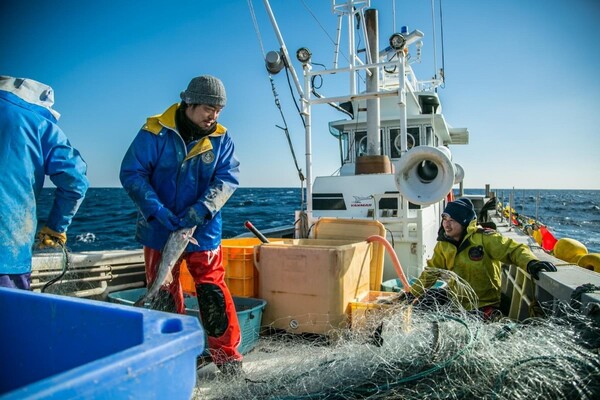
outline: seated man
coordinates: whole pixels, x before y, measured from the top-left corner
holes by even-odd
[[[427,266],[416,283],[411,288],[411,294],[417,297],[422,296],[438,279],[440,269],[454,272],[471,286],[477,299],[472,299],[453,281],[449,281],[449,288],[467,311],[477,309],[483,313],[484,319],[488,319],[499,307],[501,294],[501,263],[516,265],[528,271],[534,279],[539,279],[538,272],[543,271],[556,271],[556,267],[551,263],[538,260],[526,245],[521,244],[490,229],[485,229],[477,226],[476,216],[472,202],[467,198],[461,198],[448,204],[442,214],[442,224],[432,258],[427,262]]]

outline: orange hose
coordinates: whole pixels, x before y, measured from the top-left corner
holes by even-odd
[[[400,262],[393,248],[387,239],[381,236],[377,235],[372,235],[365,240],[369,243],[376,242],[382,243],[391,257],[395,269],[397,274],[403,285],[405,293],[410,293],[410,285],[405,275]]]

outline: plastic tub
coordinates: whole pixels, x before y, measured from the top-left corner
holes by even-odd
[[[254,264],[254,247],[263,243],[257,238],[234,238],[230,239],[223,239],[221,243],[222,248],[223,264],[225,271],[225,281],[232,295],[242,297],[256,297],[258,294],[258,272]],[[180,279],[184,291],[189,294],[196,295],[195,285],[185,263],[182,263],[180,275]],[[269,238],[270,242],[284,241],[282,238]]]
[[[403,286],[401,280],[398,278],[386,281],[381,284],[381,291],[388,292],[398,292],[403,291]],[[436,289],[441,288],[445,288],[447,285],[447,283],[438,279],[435,284],[431,287]],[[417,279],[418,278],[410,278],[408,283],[412,286]]]
[[[356,301],[350,302],[348,306],[349,325],[352,330],[374,327],[382,323],[381,314],[372,312],[376,310],[382,311],[389,308],[395,304],[399,304],[397,300],[400,295],[394,292],[388,291],[369,291],[369,293]]]
[[[0,395],[1,399],[85,399],[151,398],[190,399],[196,378],[196,358],[204,350],[204,333],[197,319],[185,316],[72,297],[36,293],[23,290],[0,288],[0,306],[3,323],[0,332]]]
[[[240,326],[241,334],[241,342],[237,350],[243,354],[250,352],[256,345],[258,341],[263,311],[267,302],[265,300],[253,298],[246,298],[233,296],[233,298]],[[147,292],[144,287],[139,289],[131,289],[112,293],[108,295],[109,301],[122,304],[131,305]],[[197,299],[194,297],[184,296],[184,302],[186,309],[186,314],[198,318],[199,314]],[[208,354],[207,349],[203,354]]]

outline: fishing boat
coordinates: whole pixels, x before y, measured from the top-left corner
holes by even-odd
[[[243,253],[243,266],[250,269],[250,278],[229,276],[230,280],[243,279],[241,289],[232,290],[234,296],[266,299],[258,342],[249,347],[244,367],[255,372],[261,368],[276,369],[283,365],[306,362],[285,353],[269,356],[268,346],[276,347],[273,332],[284,332],[288,344],[292,335],[315,335],[340,338],[360,324],[366,310],[379,309],[394,293],[407,291],[411,280],[418,278],[433,252],[444,206],[455,196],[470,197],[481,220],[512,239],[527,244],[539,259],[553,262],[559,268],[557,272],[543,273],[536,282],[520,267],[505,265],[502,272],[504,313],[514,324],[538,316],[535,305],[542,304],[558,316],[576,299],[578,313],[588,326],[597,328],[600,321],[600,280],[600,268],[597,256],[591,254],[583,268],[576,263],[585,255],[576,243],[566,241],[565,261],[541,245],[538,222],[522,216],[516,219],[510,203],[502,204],[488,186],[484,196],[464,195],[463,179],[468,173],[452,157],[452,146],[469,146],[469,129],[453,127],[444,115],[440,90],[444,83],[443,70],[434,70],[433,78],[420,81],[412,67],[422,59],[424,32],[403,27],[385,37],[379,32],[378,23],[380,16],[369,0],[331,0],[331,11],[337,18],[339,36],[334,49],[334,61],[330,67],[314,63],[310,47],[295,49],[296,60],[291,57],[268,0],[263,3],[280,47],[265,54],[265,63],[271,83],[283,71],[291,76],[305,129],[305,184],[302,209],[296,212],[294,226],[253,232],[223,241],[226,261],[233,262],[239,252]],[[107,301],[117,293],[145,287],[143,253],[135,250],[43,255],[34,257],[32,284],[33,291],[55,291],[72,296]],[[341,164],[337,175],[313,177],[312,140],[314,131],[331,135],[339,143]],[[325,127],[313,128],[313,110],[317,107],[333,107],[342,116]],[[377,392],[370,392],[364,385],[356,392],[339,392],[343,398],[367,398],[374,393],[384,398],[385,391],[398,388],[378,383]],[[309,391],[285,397],[279,389],[289,383],[281,381],[271,389],[279,396],[290,398],[327,398]],[[219,376],[213,369],[199,373],[199,397],[210,395],[200,384]],[[598,379],[598,360],[590,360],[587,366]],[[346,87],[340,94],[340,85],[327,85],[328,80],[342,81]],[[588,393],[584,387],[582,398],[591,398],[599,393]],[[340,39],[342,31],[348,37],[344,47]],[[445,362],[436,364],[437,371],[449,365]],[[330,359],[326,364],[334,369],[336,364]],[[431,324],[437,330],[442,321]],[[331,270],[338,271],[333,279]]]

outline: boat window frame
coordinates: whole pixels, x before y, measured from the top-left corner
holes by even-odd
[[[397,148],[394,143],[395,140],[398,135],[393,137],[394,131],[400,132],[400,127],[396,125],[395,126],[391,126],[386,129],[387,133],[386,140],[388,147],[387,155],[394,160],[400,159],[401,155],[399,155],[402,147],[402,141],[400,144],[400,149]],[[407,133],[413,137],[416,137],[417,141],[413,146],[407,149],[409,150],[414,147],[422,145],[423,141],[423,124],[414,124],[407,127]],[[397,150],[398,157],[394,157],[394,149]],[[414,135],[414,130],[418,128],[418,135]],[[411,129],[413,131],[411,134]]]
[[[350,130],[349,138],[348,143],[349,143],[348,148],[347,156],[351,156],[350,159],[346,158],[344,160],[344,164],[349,163],[356,163],[358,157],[356,143],[356,138],[357,134],[365,134],[360,140],[366,139],[367,130],[365,129],[358,128]],[[385,128],[380,128],[380,134],[381,148],[380,155],[386,154],[385,143]],[[343,132],[346,133],[346,131]]]

